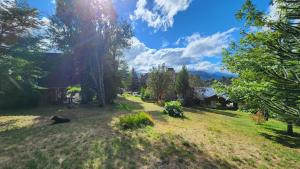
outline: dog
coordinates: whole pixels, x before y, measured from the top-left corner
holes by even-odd
[[[55,121],[51,124],[65,123],[72,121],[70,119],[57,116],[54,116],[49,119]]]

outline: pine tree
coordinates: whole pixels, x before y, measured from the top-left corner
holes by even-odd
[[[190,88],[191,90],[189,83],[189,75],[188,71],[185,66],[183,66],[180,72],[177,74],[176,79],[175,86],[177,94],[179,94],[184,100],[184,104],[187,104]]]
[[[299,103],[300,89],[300,34],[299,19],[300,1],[273,0],[278,4],[278,14],[279,18],[276,20],[270,19],[261,12],[257,10],[251,1],[247,0],[244,6],[237,14],[238,19],[246,19],[246,28],[244,32],[244,36],[241,40],[239,44],[233,44],[231,48],[224,52],[224,63],[226,68],[232,72],[238,74],[238,78],[232,80],[231,85],[222,85],[217,88],[222,92],[226,92],[231,98],[246,104],[248,108],[257,109],[263,109],[267,111],[275,113],[288,123],[288,133],[292,135],[292,123],[299,121],[300,115],[300,107]],[[257,27],[259,31],[255,32],[249,32],[248,26]]]
[[[134,92],[138,91],[140,86],[139,83],[139,79],[137,74],[134,68],[132,68],[130,76],[131,83],[130,86],[130,90]]]

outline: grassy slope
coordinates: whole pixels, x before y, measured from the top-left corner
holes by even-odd
[[[119,99],[116,105],[103,109],[95,107],[81,107],[69,110],[61,107],[53,107],[11,112],[0,112],[0,168],[130,168],[238,168],[300,168],[300,141],[299,134],[294,137],[288,137],[283,134],[286,127],[284,123],[272,120],[263,125],[255,125],[250,119],[248,114],[238,112],[211,110],[185,109],[185,114],[187,118],[183,120],[169,117],[159,112],[163,109],[151,103],[146,103],[135,97],[126,96],[126,99]],[[138,111],[147,111],[153,116],[156,124],[154,128],[148,128],[135,131],[120,131],[114,125],[119,115]],[[49,125],[48,117],[55,114],[71,117],[73,122],[67,124]],[[295,128],[296,132],[300,134],[300,128]]]

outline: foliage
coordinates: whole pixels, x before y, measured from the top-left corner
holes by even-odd
[[[80,0],[76,1],[62,0],[56,0],[56,13],[51,19],[50,37],[57,48],[65,53],[73,56],[75,70],[74,73],[80,81],[81,89],[82,89],[81,94],[83,99],[82,103],[87,103],[91,101],[92,96],[95,95],[98,102],[99,106],[104,106],[107,104],[113,103],[113,100],[116,96],[118,87],[121,86],[121,81],[122,75],[119,70],[119,65],[122,60],[122,49],[127,47],[130,45],[129,40],[132,35],[131,25],[119,22],[116,12],[111,1],[107,0],[100,1],[96,0],[88,1]]]
[[[132,68],[130,75],[130,89],[133,93],[134,92],[138,91],[140,87],[139,83],[139,79],[137,74],[134,68]]]
[[[159,65],[157,68],[153,67],[149,74],[147,85],[147,87],[149,90],[151,94],[157,102],[165,100],[166,95],[172,88],[172,86],[173,82],[174,82],[172,73],[168,71],[167,70],[165,66],[166,65]]]
[[[67,88],[67,92],[70,93],[78,93],[82,90],[81,89],[79,85],[74,85],[76,86],[70,86]]]
[[[119,66],[119,70],[118,70],[121,82],[121,85],[120,86],[125,89],[128,89],[130,85],[130,75],[128,65],[125,61],[120,61]]]
[[[0,1],[0,18],[1,22],[0,31],[0,84],[0,107],[12,108],[36,105],[38,103],[37,82],[43,75],[44,73],[40,67],[42,63],[41,54],[43,50],[41,47],[41,35],[34,35],[30,32],[40,28],[41,24],[40,20],[38,18],[38,10],[29,7],[26,3],[22,3],[19,1]]]
[[[188,105],[191,101],[192,96],[190,90],[191,92],[191,88],[189,82],[189,74],[187,69],[184,65],[181,70],[177,75],[176,77],[175,86],[177,94],[179,94],[183,99],[183,103],[184,105]]]
[[[246,26],[243,32],[244,37],[241,39],[239,44],[232,44],[229,50],[224,51],[224,64],[226,69],[234,73],[238,74],[238,78],[232,79],[231,84],[218,84],[216,88],[221,92],[225,92],[231,99],[244,104],[253,110],[258,109],[265,111],[273,112],[280,116],[283,120],[296,122],[300,116],[300,107],[299,103],[300,89],[300,66],[299,62],[300,50],[300,30],[299,23],[300,15],[296,14],[300,7],[300,1],[285,1],[277,0],[274,2],[278,4],[279,19],[275,20],[268,18],[268,16],[264,16],[262,12],[258,11],[250,0],[247,0],[245,4],[237,15],[238,19],[246,19]],[[259,31],[250,32],[248,27],[256,27]]]
[[[205,87],[206,85],[204,80],[203,80],[198,76],[193,75],[189,75],[189,83],[191,87]]]
[[[147,89],[144,88],[141,88],[140,92],[141,94],[141,98],[143,101],[147,101],[152,99],[151,93],[150,93],[149,89],[145,88]]]
[[[76,93],[80,93],[81,92],[81,88],[80,85],[73,85],[75,86],[71,86],[67,87],[67,93],[68,97],[74,98],[72,97],[74,97]]]
[[[176,79],[175,85],[176,87],[176,92],[181,95],[184,97],[182,98],[184,98],[187,91],[190,87],[189,82],[189,75],[187,70],[185,66],[183,66],[180,72],[177,74]]]
[[[142,128],[148,126],[153,126],[154,124],[154,122],[151,116],[148,114],[144,112],[138,112],[140,113],[125,115],[121,117],[120,118],[119,124],[122,129],[133,129]]]
[[[0,95],[0,107],[1,109],[22,108],[33,107],[38,105],[40,96],[39,92],[30,85],[26,84],[20,84],[20,88],[16,88],[16,86],[12,85],[6,86],[4,90],[5,92],[1,94]]]
[[[163,111],[164,113],[170,115],[168,116],[177,117],[181,117],[182,119],[183,115],[184,117],[182,107],[180,102],[178,101],[169,101],[171,102],[166,102],[164,107],[164,111]]]
[[[266,120],[262,111],[260,110],[258,111],[254,114],[251,115],[251,119],[255,122],[256,122],[256,124],[260,125],[264,123],[265,123]]]

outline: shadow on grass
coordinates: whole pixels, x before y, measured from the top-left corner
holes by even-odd
[[[197,113],[212,113],[220,115],[222,115],[230,117],[238,117],[238,114],[237,114],[230,112],[229,112],[225,110],[214,109],[202,107],[195,107],[189,108],[185,107],[184,110],[187,111]]]
[[[214,159],[197,147],[197,145],[189,143],[179,136],[169,135],[170,134],[161,135],[152,141],[144,135],[140,136],[126,135],[120,134],[120,136],[109,140],[102,140],[95,143],[92,147],[89,157],[86,164],[87,168],[146,168],[170,168],[174,169],[181,168],[236,168],[236,167],[223,160],[218,159]]]
[[[47,106],[42,106],[33,108],[21,109],[12,109],[0,110],[0,116],[17,116],[22,115],[20,116],[29,115],[47,116],[48,116],[54,113],[54,112],[58,112],[62,111],[67,108],[66,106],[62,105],[51,105]]]
[[[298,133],[294,133],[294,135],[292,136],[287,135],[286,131],[275,129],[267,127],[264,128],[270,131],[275,134],[263,133],[261,133],[259,134],[266,138],[274,142],[276,142],[284,146],[292,148],[300,148],[300,134]]]

